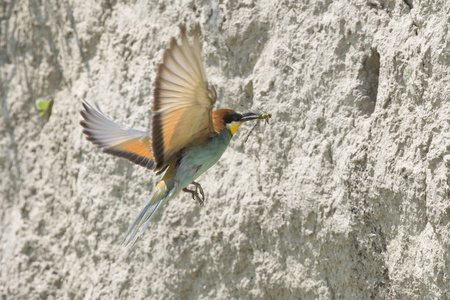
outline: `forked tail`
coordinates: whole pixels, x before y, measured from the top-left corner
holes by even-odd
[[[140,237],[141,237],[148,226],[151,218],[158,209],[173,196],[174,191],[173,186],[167,186],[165,181],[161,181],[155,189],[154,193],[137,216],[134,221],[129,228],[121,244],[122,245],[126,246],[132,242],[131,245],[132,247]]]

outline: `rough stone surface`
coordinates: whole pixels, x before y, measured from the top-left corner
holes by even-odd
[[[206,3],[202,1],[61,1],[53,0],[31,1],[7,0],[0,3],[0,294],[3,299],[388,299],[450,299],[450,122],[450,1],[413,0],[226,1]],[[216,86],[219,98],[216,108],[255,109],[273,114],[271,125],[260,124],[243,143],[251,126],[243,126],[218,164],[199,179],[207,195],[207,204],[201,208],[185,194],[173,200],[154,218],[143,239],[131,250],[118,247],[127,228],[150,194],[159,177],[142,168],[102,153],[83,137],[79,123],[82,98],[98,103],[106,114],[121,124],[139,129],[150,129],[152,92],[157,65],[171,37],[179,34],[178,24],[201,23],[205,64],[210,82]],[[33,102],[39,97],[52,97],[55,103],[50,117],[40,117]]]

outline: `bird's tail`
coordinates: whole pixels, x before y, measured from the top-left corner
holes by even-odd
[[[163,179],[157,186],[153,194],[144,206],[134,221],[129,228],[121,244],[127,246],[131,241],[131,246],[133,246],[139,238],[141,236],[142,236],[149,223],[151,218],[158,209],[173,196],[175,190],[171,184],[167,185]]]

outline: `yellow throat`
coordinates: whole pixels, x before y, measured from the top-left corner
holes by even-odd
[[[235,133],[242,124],[242,122],[233,122],[228,124],[227,125],[227,126],[231,132],[233,136]]]

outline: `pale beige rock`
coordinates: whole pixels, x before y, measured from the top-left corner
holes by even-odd
[[[450,299],[450,199],[449,195],[450,143],[450,1],[391,0],[255,1],[228,1],[205,4],[201,1],[166,2],[144,1],[8,1],[0,5],[0,146],[0,294],[3,299],[431,299]],[[139,129],[150,129],[151,119],[152,86],[158,64],[171,36],[178,36],[178,24],[201,22],[206,70],[219,95],[217,107],[272,112],[271,125],[260,124],[243,144],[251,125],[242,127],[219,163],[199,179],[207,195],[206,206],[200,207],[185,194],[173,200],[154,218],[143,239],[131,251],[118,247],[128,226],[143,205],[159,177],[139,167],[102,153],[85,139],[78,124],[82,98],[98,103],[106,114],[122,124]],[[38,97],[54,97],[53,111],[50,118],[40,117],[33,103]]]

